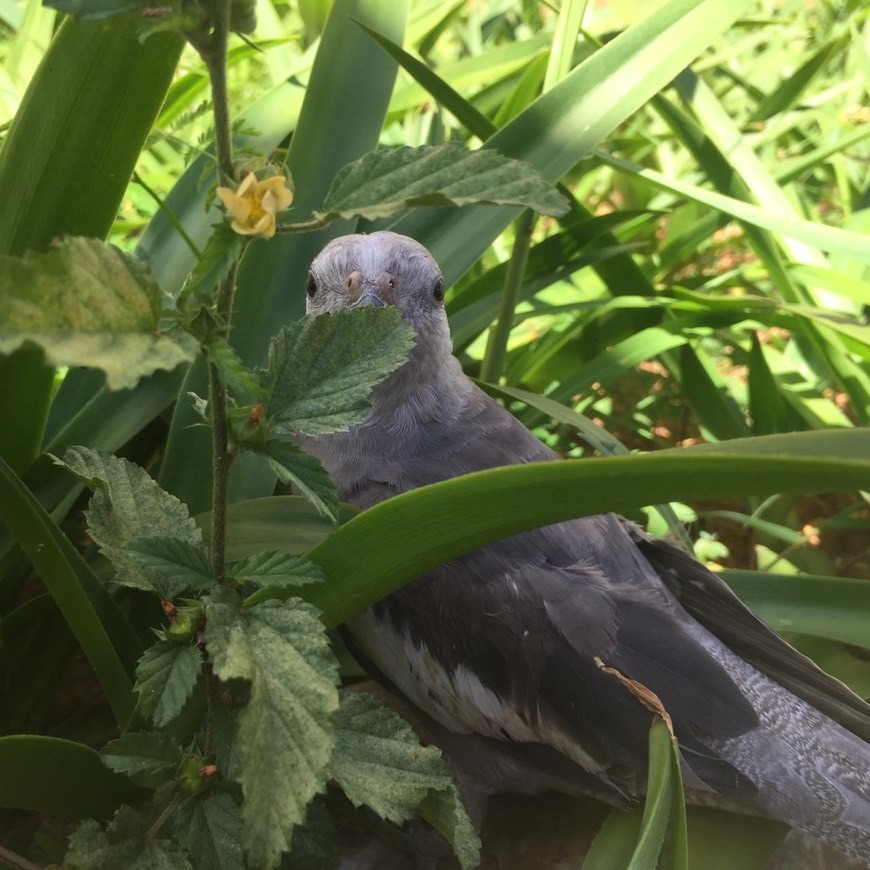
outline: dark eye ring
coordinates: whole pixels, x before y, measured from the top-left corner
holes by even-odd
[[[317,291],[317,286],[316,281],[312,273],[310,271],[307,278],[306,289],[307,296],[310,298],[313,298]]]
[[[436,282],[433,288],[433,296],[435,300],[439,302],[443,301],[444,297],[444,284],[443,279],[439,278]]]

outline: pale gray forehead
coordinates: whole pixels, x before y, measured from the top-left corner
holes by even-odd
[[[312,270],[324,277],[340,280],[349,272],[358,270],[364,273],[387,272],[412,281],[415,277],[430,279],[440,275],[440,269],[425,247],[411,238],[390,232],[379,232],[368,235],[351,235],[340,237],[329,243],[312,263]]]

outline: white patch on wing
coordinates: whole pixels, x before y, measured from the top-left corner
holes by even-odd
[[[539,716],[536,723],[530,723],[507,701],[485,685],[470,669],[461,665],[449,674],[425,647],[415,645],[406,632],[397,632],[390,624],[377,622],[368,610],[347,623],[355,639],[371,660],[402,692],[410,701],[451,731],[464,734],[475,733],[497,739],[548,744],[585,769],[595,773],[601,772],[604,768],[565,732]]]

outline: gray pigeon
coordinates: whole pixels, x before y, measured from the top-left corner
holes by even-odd
[[[445,750],[482,792],[533,791],[549,788],[592,795],[616,806],[628,806],[644,793],[650,714],[626,688],[596,665],[599,661],[656,692],[670,715],[680,744],[685,787],[691,800],[779,819],[867,862],[870,848],[870,708],[755,618],[716,576],[690,556],[615,514],[578,519],[523,533],[479,549],[434,570],[369,608],[348,624],[354,646],[376,671],[437,724]],[[455,476],[492,467],[556,459],[556,455],[466,377],[452,352],[441,271],[429,252],[413,239],[387,232],[341,237],[329,243],[313,262],[307,283],[308,313],[318,315],[363,305],[395,305],[418,334],[407,363],[373,391],[371,412],[365,422],[346,433],[298,440],[301,446],[322,460],[343,499],[364,509],[400,493]]]

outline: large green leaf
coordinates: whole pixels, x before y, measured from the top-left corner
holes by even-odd
[[[0,257],[0,353],[10,353],[26,343],[39,345],[51,365],[86,366],[104,370],[109,389],[131,388],[143,377],[159,369],[171,369],[193,358],[194,350],[191,342],[181,343],[157,330],[162,311],[160,290],[140,263],[112,246],[88,238],[69,237],[43,254],[30,252],[21,257]]]
[[[85,816],[105,818],[111,815],[122,801],[134,801],[144,796],[145,792],[123,777],[113,773],[106,768],[96,751],[79,743],[41,735],[0,736],[0,769],[4,770],[0,782],[0,807],[31,810],[66,819],[76,819]]]
[[[314,610],[299,600],[283,605],[271,602],[242,610],[240,598],[227,590],[214,590],[205,601],[206,625],[204,637],[215,674],[223,681],[243,679],[251,683],[250,697],[238,721],[237,747],[243,761],[238,774],[244,794],[242,809],[243,841],[251,866],[268,867],[276,865],[281,852],[289,849],[292,829],[303,821],[307,804],[315,794],[325,789],[335,737],[332,716],[338,707],[337,666]]]
[[[69,541],[5,463],[0,458],[0,518],[17,540],[59,607],[94,669],[119,724],[125,723],[133,707],[131,672],[138,652],[136,637],[125,616]]]
[[[104,238],[111,226],[131,172],[165,94],[183,44],[175,34],[162,34],[142,44],[137,37],[135,16],[99,23],[64,22],[29,86],[0,153],[0,188],[17,192],[7,199],[0,215],[0,254],[20,254],[29,249],[43,250],[53,238],[66,233]],[[13,414],[17,425],[0,431],[0,455],[9,457],[17,471],[23,471],[38,453],[53,381],[52,373],[37,354],[21,355],[0,362],[4,390],[0,394],[0,416],[9,419]],[[99,131],[99,144],[96,148],[95,131]]]
[[[365,217],[371,219],[388,216],[411,206],[461,206],[470,204],[521,205],[552,216],[562,215],[569,209],[565,198],[539,176],[531,166],[487,150],[472,151],[453,144],[438,146],[403,147],[373,152],[346,167],[337,175],[324,203],[321,218],[326,219]]]
[[[581,515],[609,511],[627,511],[642,505],[728,496],[766,495],[775,492],[823,492],[870,488],[870,432],[862,430],[789,434],[737,440],[636,456],[537,463],[488,470],[405,493],[361,513],[308,553],[308,557],[322,568],[329,582],[303,589],[304,596],[322,610],[327,624],[336,624],[396,588],[437,565],[472,549],[530,528],[547,525]],[[265,595],[254,593],[253,602]]]

